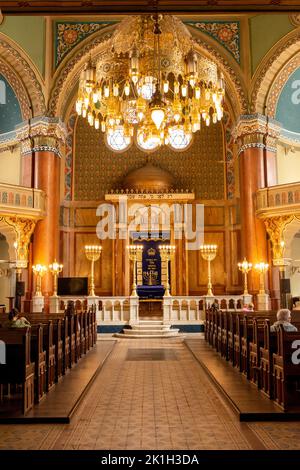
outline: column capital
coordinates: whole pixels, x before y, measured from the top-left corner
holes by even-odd
[[[269,235],[272,246],[273,262],[274,266],[278,266],[284,258],[284,251],[285,247],[284,240],[284,231],[287,225],[294,219],[295,215],[284,215],[280,216],[270,217],[264,219],[264,221],[268,235]]]
[[[276,150],[276,144],[281,132],[281,127],[280,123],[273,119],[257,113],[258,114],[244,115],[240,116],[232,133],[234,138],[240,144],[239,154],[248,148],[260,148],[275,152]]]
[[[35,228],[37,220],[32,219],[23,217],[11,216],[4,216],[3,219],[6,223],[14,229],[16,237],[16,243],[15,247],[16,251],[16,268],[26,268],[28,263],[29,245],[31,236]]]
[[[34,152],[38,152],[49,151],[54,153],[60,157],[62,153],[67,133],[65,124],[58,118],[53,118],[45,116],[40,116],[20,124],[15,129],[17,139],[21,144],[21,153],[24,155]]]

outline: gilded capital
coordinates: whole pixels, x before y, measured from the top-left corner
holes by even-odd
[[[263,220],[264,221],[268,235],[269,235],[272,246],[273,258],[273,262],[274,266],[279,265],[279,262],[284,259],[284,251],[285,247],[284,240],[284,231],[287,225],[294,220],[295,216],[293,215],[285,215],[281,216],[270,217]]]
[[[53,152],[59,156],[62,154],[67,133],[64,123],[58,118],[40,117],[38,118],[34,118],[28,122],[17,127],[16,130],[17,139],[21,144],[22,154],[41,151],[49,151]]]
[[[254,114],[250,115],[241,115],[232,133],[234,138],[240,146],[239,154],[247,148],[253,147],[266,149],[275,152],[277,141],[280,135],[281,127],[279,123],[273,119],[272,119],[260,114]]]
[[[28,263],[29,245],[31,236],[34,230],[37,221],[36,220],[19,217],[13,216],[6,216],[2,218],[6,223],[14,229],[16,236],[16,264],[17,268],[26,268]]]

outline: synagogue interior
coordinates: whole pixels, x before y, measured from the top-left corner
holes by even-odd
[[[284,0],[277,6],[264,2],[202,2],[145,2],[134,0],[126,2],[51,2],[0,2],[0,450],[202,449],[207,450],[300,450],[300,353],[295,345],[300,343],[300,6]]]

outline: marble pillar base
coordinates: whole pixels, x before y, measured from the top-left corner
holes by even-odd
[[[52,314],[56,314],[60,313],[60,298],[57,296],[53,296],[49,297],[49,313]]]
[[[33,296],[32,301],[32,312],[35,313],[42,313],[45,305],[44,296]]]
[[[269,310],[269,295],[267,294],[257,294],[257,310],[260,311]]]
[[[252,295],[250,294],[244,294],[243,297],[243,304],[244,306],[250,304],[248,303],[252,303],[253,302],[252,297]]]
[[[139,320],[139,297],[137,296],[130,296],[130,324],[134,324],[138,322]]]
[[[168,296],[164,296],[163,299],[163,320],[164,324],[170,322],[172,317],[172,297]]]

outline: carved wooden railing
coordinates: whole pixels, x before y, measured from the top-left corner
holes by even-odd
[[[258,190],[256,196],[256,212],[258,216],[268,215],[279,215],[300,213],[300,183],[292,183],[290,184],[277,185],[271,187]]]
[[[10,215],[37,218],[45,216],[45,193],[41,190],[24,187],[17,185],[13,185],[4,183],[0,183],[0,216]]]

